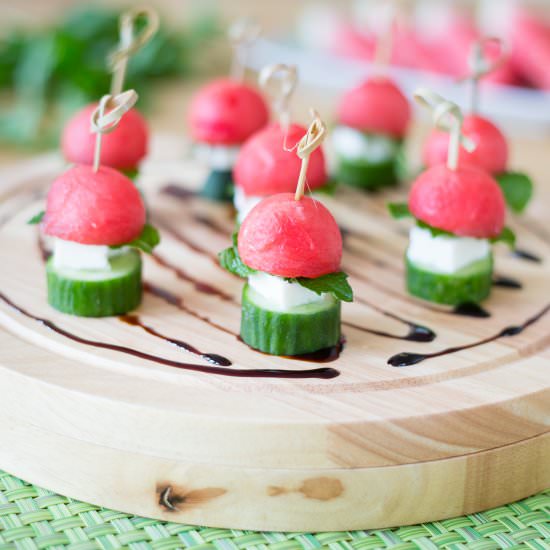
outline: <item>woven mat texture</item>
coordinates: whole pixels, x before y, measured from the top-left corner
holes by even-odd
[[[535,550],[550,550],[550,490],[524,500],[481,513],[437,522],[391,529],[313,534],[303,533],[267,533],[199,527],[147,519],[101,508],[58,495],[0,471],[0,550],[30,550],[43,549],[106,550],[127,548],[134,550],[169,550],[182,549],[205,550],[308,550],[319,549],[342,550],[366,550],[384,548],[399,550],[473,549],[480,550],[528,548]]]

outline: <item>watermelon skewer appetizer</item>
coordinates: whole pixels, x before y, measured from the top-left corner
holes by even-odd
[[[477,42],[473,46],[469,61],[471,72],[469,76],[463,79],[470,82],[470,114],[463,118],[462,133],[476,144],[475,150],[469,151],[461,146],[459,150],[459,162],[471,164],[485,170],[494,177],[502,188],[507,204],[512,211],[520,213],[526,208],[533,194],[533,184],[529,177],[522,173],[507,170],[509,151],[507,139],[501,130],[490,120],[478,114],[479,81],[500,66],[506,60],[506,54],[499,39],[488,38]],[[423,150],[423,162],[428,167],[444,162],[449,146],[449,133],[436,128],[430,135],[425,143]],[[498,45],[501,49],[501,56],[489,60],[485,58],[485,48],[490,45]]]
[[[279,76],[279,94],[273,99],[273,107],[279,118],[279,122],[267,126],[247,140],[239,153],[233,172],[235,185],[234,202],[237,212],[237,221],[241,223],[250,210],[265,197],[273,194],[285,192],[294,192],[302,163],[294,150],[307,130],[302,125],[290,123],[289,102],[290,96],[296,85],[296,68],[279,64],[266,67],[260,73],[259,81],[264,89],[273,81],[275,76]],[[328,178],[324,153],[320,147],[311,152],[307,173],[308,189],[312,191],[319,190],[327,185]]]
[[[159,243],[159,236],[156,230],[146,222],[146,212],[140,193],[130,179],[115,169],[100,165],[102,134],[114,130],[121,118],[136,102],[137,94],[132,90],[116,96],[105,95],[92,117],[92,130],[97,133],[94,165],[75,165],[58,177],[53,183],[48,193],[46,211],[33,218],[30,223],[41,223],[41,233],[53,239],[53,253],[46,265],[49,304],[62,312],[78,316],[99,317],[124,314],[138,306],[142,297],[140,249],[148,253]]]
[[[116,169],[133,179],[137,177],[140,163],[147,155],[149,139],[149,131],[146,121],[137,110],[131,109],[121,120],[114,131],[104,137],[102,148],[102,164]],[[122,92],[129,57],[149,41],[158,29],[159,19],[155,11],[146,8],[128,10],[122,14],[120,20],[120,44],[109,59],[112,75],[110,96],[115,97]],[[89,132],[90,118],[99,105],[92,103],[75,113],[65,126],[61,138],[61,149],[66,160],[71,163],[91,165],[94,160],[95,136]],[[143,18],[148,22],[138,35],[134,32],[137,20]]]
[[[241,339],[251,347],[269,354],[291,356],[311,353],[337,345],[341,337],[340,316],[341,300],[351,301],[353,296],[346,274],[340,271],[342,252],[342,239],[338,225],[326,207],[312,197],[304,196],[304,192],[309,156],[320,145],[325,133],[325,127],[317,117],[298,145],[297,154],[303,160],[295,193],[279,193],[266,198],[254,207],[244,220],[232,246],[220,254],[220,264],[230,272],[248,280],[244,287],[242,296]]]
[[[232,77],[216,79],[199,90],[191,101],[188,113],[188,122],[191,135],[197,146],[197,154],[209,166],[210,171],[201,191],[202,196],[215,201],[225,202],[233,200],[233,169],[240,147],[249,137],[267,124],[269,116],[268,108],[261,94],[253,87],[241,81],[244,71],[242,58],[248,47],[260,33],[258,27],[242,21],[240,25],[232,27],[230,34],[234,50]],[[239,58],[238,52],[243,52]]]
[[[411,110],[409,102],[395,82],[384,73],[391,57],[392,25],[378,41],[376,52],[376,73],[357,86],[348,91],[341,97],[337,112],[337,125],[333,131],[331,142],[336,155],[336,177],[340,182],[367,190],[375,190],[396,184],[402,175],[404,160],[403,144],[411,118]]]
[[[465,303],[478,303],[487,298],[491,290],[493,266],[492,243],[501,240],[513,246],[515,238],[512,232],[504,226],[505,218],[505,203],[502,191],[492,176],[482,169],[459,161],[459,148],[461,141],[466,150],[472,150],[475,144],[461,134],[462,118],[459,107],[427,89],[419,89],[415,95],[416,99],[433,110],[435,126],[451,132],[446,164],[439,164],[427,169],[414,182],[410,192],[408,204],[390,204],[390,211],[395,218],[410,216],[416,218],[416,225],[411,228],[409,246],[406,253],[406,278],[408,291],[414,296],[440,304],[457,305]]]

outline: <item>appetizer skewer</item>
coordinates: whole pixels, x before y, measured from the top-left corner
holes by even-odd
[[[93,166],[81,164],[71,167],[54,181],[48,193],[46,211],[32,219],[32,223],[41,223],[41,233],[53,239],[53,253],[47,263],[48,302],[55,308],[65,313],[89,317],[99,317],[123,314],[137,307],[141,300],[141,261],[138,249],[150,253],[159,241],[158,232],[146,222],[146,212],[140,193],[130,179],[112,167],[100,166],[102,135],[114,130],[124,114],[128,112],[137,100],[137,94],[131,90],[117,96],[105,95],[91,117],[92,131],[96,133],[95,156]]]
[[[392,53],[393,25],[389,25],[388,29],[377,41],[375,58],[378,73],[343,95],[339,102],[337,114],[337,124],[332,135],[332,144],[336,154],[336,177],[341,182],[368,190],[376,190],[397,183],[400,178],[403,150],[403,143],[411,118],[411,109],[407,99],[394,81],[383,73],[389,63]]]
[[[500,129],[491,121],[477,113],[479,80],[493,71],[505,58],[504,51],[498,59],[488,60],[484,58],[484,49],[487,44],[501,43],[497,40],[490,38],[478,42],[474,45],[470,58],[471,73],[469,77],[471,87],[470,114],[463,118],[462,133],[476,144],[475,150],[469,151],[461,146],[459,150],[459,162],[474,165],[486,171],[494,177],[502,188],[507,204],[514,212],[519,213],[523,211],[530,201],[533,191],[533,184],[528,176],[518,172],[508,171],[509,149],[507,139]],[[438,129],[434,129],[425,143],[423,150],[423,162],[428,167],[439,164],[445,160],[449,146],[449,136],[447,132]]]
[[[298,145],[297,155],[303,160],[295,193],[279,193],[264,199],[252,209],[243,222],[232,246],[220,254],[220,264],[230,272],[248,280],[242,296],[241,339],[250,346],[263,352],[276,355],[301,355],[337,345],[340,340],[340,300],[350,301],[354,298],[345,274],[340,271],[342,252],[342,238],[338,226],[327,208],[313,198],[304,196],[305,179],[310,155],[321,144],[326,130],[320,119],[316,118]]]
[[[119,170],[132,179],[138,175],[139,165],[147,154],[149,138],[148,126],[142,115],[133,108],[122,118],[115,130],[104,136],[102,148],[102,164]],[[112,72],[112,78],[110,96],[115,97],[122,92],[129,57],[147,43],[157,31],[159,24],[158,16],[155,11],[145,8],[128,10],[122,14],[120,20],[120,44],[109,60]],[[61,149],[66,160],[71,163],[91,165],[94,159],[95,137],[89,130],[90,118],[98,106],[94,103],[86,106],[75,114],[66,124],[61,137]],[[145,17],[147,24],[139,34],[134,33],[137,20]]]
[[[390,211],[395,218],[410,216],[416,218],[416,225],[411,229],[409,246],[406,253],[407,287],[412,295],[437,303],[452,305],[480,302],[488,296],[491,290],[493,266],[492,243],[501,240],[513,246],[514,235],[505,225],[505,202],[501,189],[491,175],[479,168],[469,164],[459,162],[459,148],[461,141],[466,150],[472,150],[476,144],[461,133],[462,117],[458,106],[426,89],[419,89],[415,95],[416,99],[433,110],[435,126],[451,132],[446,164],[437,164],[424,171],[414,182],[410,192],[408,204],[390,204]]]
[[[273,194],[294,191],[302,163],[294,150],[307,130],[301,125],[291,124],[288,102],[296,84],[296,68],[279,64],[266,67],[261,71],[259,79],[264,89],[277,75],[281,81],[279,83],[280,94],[275,96],[272,106],[278,115],[279,122],[270,125],[256,133],[246,141],[238,155],[234,170],[235,191],[234,202],[238,214],[236,219],[240,224],[250,210],[264,198]],[[306,176],[308,189],[312,191],[326,185],[328,179],[323,151],[320,147],[311,152]]]
[[[240,147],[248,138],[267,124],[269,117],[268,108],[261,94],[253,87],[243,82],[243,64],[236,54],[247,47],[259,34],[258,27],[243,23],[239,28],[233,27],[231,36],[235,52],[233,63],[232,77],[217,79],[200,89],[191,102],[189,110],[189,125],[192,138],[198,145],[197,151],[209,166],[210,172],[203,186],[202,195],[214,201],[231,201],[233,194],[233,169]]]

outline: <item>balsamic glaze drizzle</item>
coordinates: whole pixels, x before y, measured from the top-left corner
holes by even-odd
[[[163,365],[190,371],[234,377],[277,378],[300,379],[310,378],[329,379],[339,376],[339,371],[333,368],[326,367],[313,369],[301,370],[273,369],[234,369],[217,366],[194,364],[172,360],[159,356],[139,351],[130,347],[83,338],[60,327],[50,320],[35,315],[17,305],[0,291],[0,300],[22,315],[34,320],[54,332],[80,344],[118,352]]]
[[[521,282],[513,278],[506,276],[496,276],[493,278],[492,285],[494,286],[506,288],[511,289],[522,289],[523,287]]]
[[[487,318],[491,317],[491,313],[486,310],[480,305],[476,303],[472,302],[465,302],[460,304],[459,304],[452,309],[451,312],[457,315],[478,318]]]
[[[203,353],[195,347],[188,343],[181,340],[166,336],[150,326],[143,323],[138,315],[127,314],[125,315],[119,316],[119,320],[131,326],[136,326],[141,328],[149,334],[169,343],[174,345],[215,365],[222,366],[231,366],[232,362],[228,359],[218,354],[212,353]]]
[[[404,367],[417,364],[425,360],[458,352],[483,345],[494,341],[503,337],[510,337],[515,336],[521,333],[527,328],[539,320],[550,311],[550,303],[535,315],[529,318],[522,325],[512,325],[504,328],[496,334],[487,338],[462,346],[451,347],[440,351],[427,354],[422,354],[407,352],[399,353],[389,358],[387,362],[390,365],[396,367]]]
[[[511,254],[515,257],[524,260],[535,263],[542,263],[542,258],[534,253],[521,249],[516,248]]]

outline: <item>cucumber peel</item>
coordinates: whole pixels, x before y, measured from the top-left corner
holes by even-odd
[[[142,295],[141,274],[141,261],[139,253],[135,250],[130,250],[108,259],[112,269],[99,271],[67,269],[59,269],[54,266],[53,257],[49,259],[46,266],[48,294],[48,301],[50,305],[61,312],[73,315],[87,317],[101,317],[119,315],[126,313],[134,309],[140,304]]]
[[[206,198],[213,201],[222,202],[232,202],[234,191],[232,170],[212,170],[208,176],[200,193],[202,197]]]
[[[259,293],[255,291],[246,284],[242,293],[241,337],[244,342],[251,347],[268,354],[290,356],[310,353],[337,345],[340,340],[341,334],[341,302],[329,295],[320,301],[296,307],[284,312],[270,310],[269,306]]]
[[[493,260],[492,254],[486,258],[473,263],[452,274],[435,273],[412,262],[406,257],[406,282],[409,293],[425,300],[441,304],[456,305],[467,302],[479,303],[490,295],[492,282]]]

